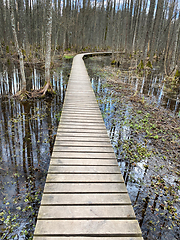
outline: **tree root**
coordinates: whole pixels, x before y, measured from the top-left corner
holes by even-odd
[[[30,91],[24,90],[22,90],[16,93],[13,97],[18,99],[22,101],[22,100],[33,99],[47,97],[45,96],[52,97],[54,94],[55,96],[55,93],[50,83],[46,83],[45,86],[37,90]]]

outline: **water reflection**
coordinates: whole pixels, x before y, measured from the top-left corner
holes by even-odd
[[[13,239],[15,236],[19,239],[28,239],[33,233],[35,221],[43,188],[52,150],[64,98],[67,86],[68,76],[71,67],[71,63],[64,63],[62,67],[53,72],[52,77],[52,85],[57,94],[53,99],[30,101],[25,103],[21,103],[17,100],[5,97],[5,95],[13,94],[19,90],[20,85],[18,71],[15,66],[10,68],[3,66],[3,72],[1,72],[0,85],[1,96],[0,101],[0,188],[1,192],[0,199],[1,204],[0,221],[0,236],[4,239]],[[44,77],[42,73],[36,69],[27,69],[26,76],[29,76],[27,83],[29,89],[37,89],[43,86],[44,82]]]
[[[134,77],[130,71],[129,75],[126,74],[122,74],[122,72],[126,69],[123,69],[123,65],[118,69],[120,69],[119,76],[117,80],[117,81],[120,80],[121,84],[122,84],[128,88],[129,88],[133,89],[134,93],[142,94],[150,104],[155,104],[157,107],[162,106],[165,108],[172,110],[175,114],[179,113],[180,109],[180,102],[179,98],[180,94],[180,84],[177,82],[171,79],[165,79],[162,69],[159,69],[159,67],[154,68],[151,72],[145,71],[144,72],[142,77],[138,76],[134,73]],[[101,67],[108,66],[110,66],[110,61],[108,61],[109,57],[103,57],[103,60],[99,58],[97,58],[97,60],[96,64]],[[93,70],[93,64],[96,60],[91,60],[85,59],[86,63],[90,65]],[[99,92],[100,90],[100,82],[99,84],[98,82],[96,91]],[[97,78],[93,76],[94,80],[95,79]]]

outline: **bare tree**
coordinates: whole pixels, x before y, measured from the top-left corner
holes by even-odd
[[[165,59],[165,64],[169,69],[176,65],[177,56],[180,51],[179,36],[179,14],[177,10],[178,0],[93,0],[95,1],[87,0],[59,0],[52,3],[52,0],[0,0],[0,28],[1,54],[5,53],[4,49],[7,48],[9,54],[9,48],[14,49],[12,42],[15,42],[15,46],[19,57],[21,73],[23,72],[23,62],[22,49],[25,49],[30,61],[33,61],[36,57],[45,62],[46,85],[41,93],[44,95],[48,88],[51,92],[50,81],[51,49],[53,49],[54,57],[58,48],[62,53],[68,49],[73,49],[77,51],[110,49],[114,52],[119,50],[127,52],[127,56],[134,51],[141,53],[141,58],[145,61],[149,53],[152,62],[154,54]],[[22,87],[25,89],[25,76],[24,74]],[[11,13],[9,10],[9,2],[11,7]]]
[[[138,0],[137,6],[137,10],[136,17],[137,15],[136,20],[135,27],[133,40],[132,47],[132,51],[134,54],[135,48],[135,43],[138,29],[139,21],[140,14],[141,8],[142,0]]]
[[[150,3],[150,5],[147,19],[146,26],[146,34],[144,44],[143,55],[145,56],[143,57],[144,59],[145,60],[147,56],[148,46],[149,38],[151,34],[152,30],[153,17],[154,13],[155,5],[156,0],[151,0]]]
[[[22,50],[19,46],[17,35],[16,27],[15,23],[14,10],[15,6],[14,5],[14,1],[11,0],[10,3],[11,20],[12,30],[14,38],[16,49],[19,57],[20,67],[20,71],[22,80],[21,85],[21,93],[18,93],[18,95],[22,93],[26,92],[26,81],[24,69],[24,64]]]
[[[164,0],[158,0],[157,6],[156,13],[154,21],[153,31],[152,32],[152,36],[150,44],[150,61],[152,62],[154,54],[156,50],[157,43],[158,37],[157,37],[159,32],[159,28],[160,24],[159,23],[161,22],[163,11]]]
[[[46,34],[46,46],[45,63],[45,81],[46,83],[44,87],[39,93],[43,93],[41,94],[45,95],[47,91],[52,94],[54,92],[51,85],[50,79],[50,75],[51,57],[51,46],[52,28],[52,0],[47,0],[46,5],[47,16],[47,20],[46,29],[47,29]]]
[[[170,69],[171,67],[171,72],[178,67],[177,64],[177,55],[178,57],[177,51],[178,45],[178,41],[180,30],[180,11],[179,13],[179,17],[177,21],[177,25],[175,34],[175,38],[174,42],[173,46],[174,44],[173,50],[171,64]]]

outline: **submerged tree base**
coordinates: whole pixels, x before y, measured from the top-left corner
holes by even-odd
[[[13,97],[21,100],[21,101],[23,100],[39,98],[43,98],[47,96],[49,97],[53,97],[56,94],[52,87],[50,83],[49,82],[45,84],[45,86],[37,90],[28,91],[26,90],[22,90],[16,93]]]

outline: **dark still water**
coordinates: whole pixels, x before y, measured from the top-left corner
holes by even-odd
[[[17,100],[5,96],[13,93],[19,90],[20,84],[19,71],[14,65],[6,66],[1,65],[0,80],[0,169],[0,204],[1,208],[0,213],[0,235],[1,239],[32,239],[36,218],[48,168],[51,154],[64,99],[68,81],[68,77],[71,67],[71,62],[67,61],[59,64],[61,66],[51,73],[51,80],[53,88],[57,94],[53,99],[43,99],[21,103]],[[44,72],[35,69],[26,69],[26,72],[28,89],[38,89],[44,85]]]

